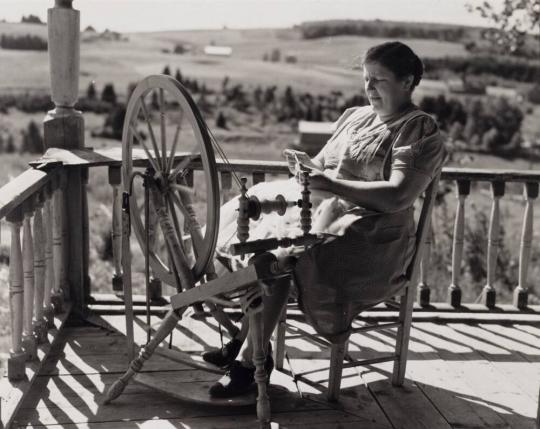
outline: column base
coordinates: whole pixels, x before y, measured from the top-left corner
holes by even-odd
[[[429,286],[425,283],[421,283],[418,285],[417,292],[417,301],[421,307],[428,307],[430,304],[430,290]]]
[[[29,335],[23,335],[22,342],[22,347],[25,353],[27,362],[28,361],[32,361],[37,359],[37,342],[35,337],[31,334]]]
[[[528,304],[528,290],[518,286],[514,289],[513,298],[513,305],[519,309],[523,309],[527,308]]]
[[[48,322],[44,319],[37,321],[34,322],[33,331],[34,329],[34,334],[37,340],[37,343],[40,344],[46,343],[48,339],[47,336],[48,332],[47,323]]]
[[[115,293],[123,293],[123,279],[122,275],[115,274],[112,279],[112,288]]]
[[[59,293],[54,293],[51,297],[51,303],[54,309],[54,314],[60,314],[64,312],[64,299],[63,295],[60,291]]]
[[[452,284],[449,288],[448,292],[447,301],[450,305],[456,308],[460,307],[461,305],[462,292],[459,286],[455,285]]]
[[[7,374],[9,381],[18,381],[22,380],[26,378],[25,366],[26,358],[26,353],[22,352],[10,352],[10,356],[7,362]]]
[[[482,298],[481,302],[487,307],[491,309],[495,307],[496,305],[496,291],[490,286],[486,286],[483,291],[482,294]]]
[[[54,319],[54,308],[52,304],[51,303],[48,307],[44,308],[44,317],[46,321],[46,325],[47,329],[50,329],[55,328]]]

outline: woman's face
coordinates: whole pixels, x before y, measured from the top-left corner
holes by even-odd
[[[364,64],[363,70],[365,85],[365,91],[368,97],[370,104],[382,120],[399,112],[406,106],[411,103],[411,92],[410,88],[412,84],[413,76],[411,75],[399,80],[393,72],[381,64],[376,62],[368,62]]]

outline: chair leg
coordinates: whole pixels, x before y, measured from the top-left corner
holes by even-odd
[[[344,359],[348,346],[348,341],[331,345],[330,369],[329,372],[329,381],[327,397],[328,401],[333,402],[337,402],[339,399]]]
[[[392,379],[392,384],[395,386],[402,386],[404,382],[409,344],[410,336],[410,331],[412,323],[412,314],[415,296],[415,288],[412,283],[406,288],[405,293],[401,298],[399,318],[400,325],[398,329],[396,341],[396,354],[397,358],[394,364]]]
[[[274,333],[274,354],[275,368],[278,370],[282,370],[283,366],[285,350],[285,341],[286,325],[287,309],[287,305],[284,305],[282,311],[280,319],[278,324]]]

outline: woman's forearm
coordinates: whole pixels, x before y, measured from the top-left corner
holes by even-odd
[[[400,193],[398,187],[389,181],[376,181],[368,182],[352,180],[336,179],[331,179],[331,183],[329,191],[351,202],[364,208],[381,212],[392,212],[397,211],[406,207],[406,202]]]
[[[367,182],[368,181],[350,180],[335,178],[327,174],[314,174],[311,178],[312,188],[331,192],[340,197],[365,208],[382,212],[395,212],[410,207],[427,186],[430,180],[429,176],[411,171],[406,172],[398,170],[393,170],[388,181],[383,180]]]

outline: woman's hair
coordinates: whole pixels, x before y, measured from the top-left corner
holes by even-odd
[[[424,69],[423,63],[410,47],[403,43],[396,41],[391,42],[386,42],[369,48],[363,57],[362,65],[369,62],[375,62],[384,66],[394,73],[399,78],[403,78],[412,74],[413,80],[411,90],[415,88],[421,80]]]

